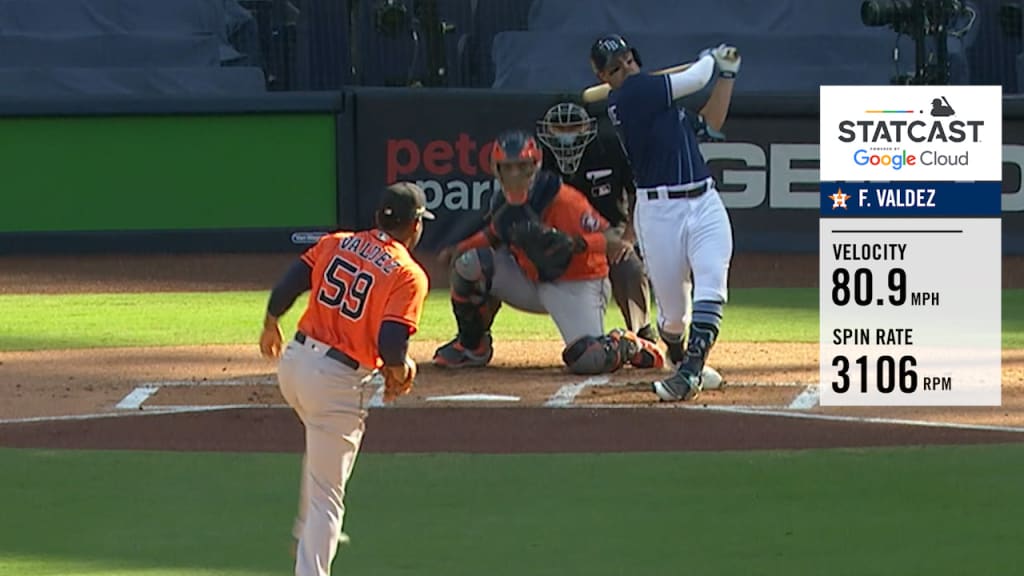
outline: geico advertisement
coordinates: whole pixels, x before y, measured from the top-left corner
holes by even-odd
[[[1002,92],[999,86],[822,86],[820,92],[821,178],[830,181],[946,181],[969,180],[989,181],[1001,179],[1000,147],[1002,143]]]

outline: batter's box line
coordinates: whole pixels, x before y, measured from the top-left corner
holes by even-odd
[[[599,375],[587,379],[581,382],[566,384],[562,386],[551,396],[546,400],[543,406],[548,407],[564,408],[573,406],[575,399],[586,387],[590,386],[605,385],[611,380],[607,375]]]
[[[178,380],[162,381],[144,382],[137,385],[140,387],[148,386],[165,387],[181,387],[204,386],[252,386],[271,385],[276,386],[277,382],[275,377],[271,376],[249,380],[238,379],[218,380]]]
[[[45,416],[7,419],[0,419],[0,425],[9,425],[39,423],[69,421],[83,421],[118,418],[125,418],[201,412],[212,412],[216,411],[259,408],[289,408],[283,405],[258,405],[247,404],[243,405],[182,406],[153,407],[132,411],[125,410],[97,413],[53,416]]]
[[[712,409],[712,405],[705,406],[685,405],[680,403],[664,402],[655,400],[649,403],[582,403],[571,406],[568,408],[587,409],[633,409],[640,408],[663,409],[679,409],[684,408],[694,410]],[[785,410],[788,406],[778,405],[730,405],[729,407],[735,409],[755,411],[760,410]]]
[[[178,380],[146,382],[138,385],[115,405],[116,410],[140,410],[146,401],[162,388],[167,387],[203,387],[226,386],[230,387],[249,386],[276,385],[276,381],[272,377],[254,380],[241,380],[237,379],[223,380],[204,380],[200,381],[192,380]]]
[[[800,394],[795,397],[789,405],[787,409],[794,410],[809,410],[815,407],[819,404],[820,394],[818,385],[814,384],[806,387]]]
[[[1024,427],[958,423],[894,418],[848,416],[815,413],[806,411],[780,410],[767,407],[716,406],[712,405],[704,406],[687,405],[682,403],[674,405],[680,409],[710,411],[740,414],[826,421],[923,427],[984,431],[1020,433],[1024,433]]]

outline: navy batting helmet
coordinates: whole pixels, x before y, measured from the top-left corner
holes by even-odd
[[[616,57],[627,52],[631,52],[638,66],[642,66],[640,56],[637,50],[629,45],[621,35],[613,34],[601,37],[592,45],[590,58],[592,63],[596,70],[600,71],[605,69],[615,56]]]

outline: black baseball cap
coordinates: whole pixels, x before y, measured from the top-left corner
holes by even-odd
[[[419,218],[434,220],[436,215],[427,210],[425,194],[422,188],[411,182],[399,182],[387,187],[381,196],[377,214],[381,225],[390,228],[397,228],[408,224]]]

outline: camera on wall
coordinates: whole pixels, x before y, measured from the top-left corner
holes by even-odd
[[[972,27],[976,15],[973,9],[960,0],[865,0],[861,5],[861,20],[864,25],[870,27],[888,27],[898,34],[912,37],[915,47],[915,70],[913,74],[896,76],[891,80],[895,84],[948,84],[950,76],[948,53],[948,36],[962,37]],[[966,17],[970,21],[960,29],[952,28]],[[929,51],[928,38],[933,39],[934,51]]]

